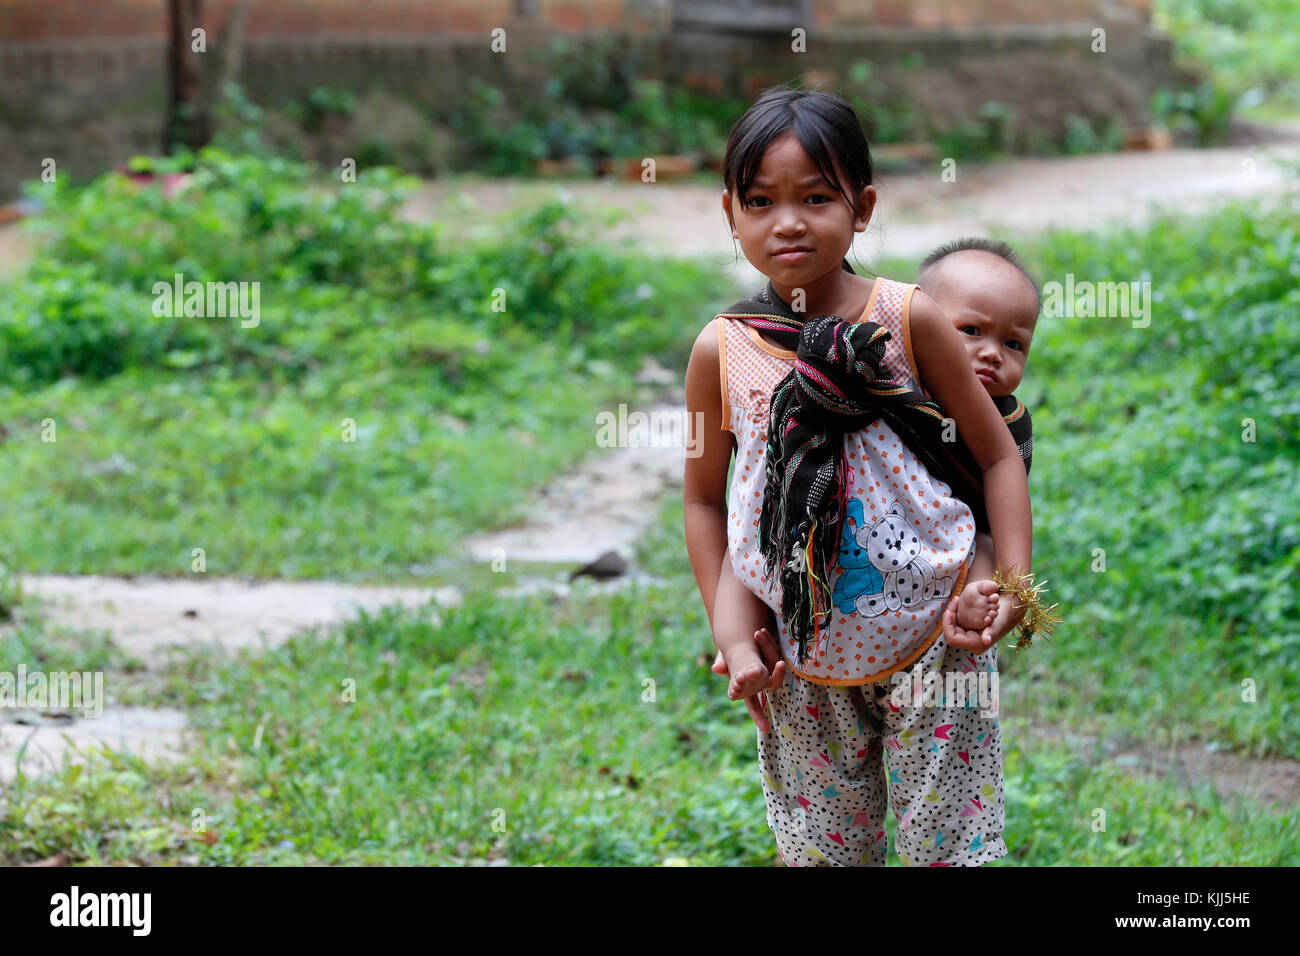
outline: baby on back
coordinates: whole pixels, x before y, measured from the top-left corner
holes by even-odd
[[[916,277],[916,282],[940,307],[964,338],[969,358],[979,380],[991,397],[998,399],[1010,395],[1021,381],[1041,305],[1038,288],[1007,244],[974,236],[941,245],[924,259]],[[998,589],[992,578],[994,564],[993,539],[982,532],[976,536],[976,554],[957,607],[956,622],[964,637],[979,638],[994,622],[998,614],[1011,614],[1011,599],[999,601]]]

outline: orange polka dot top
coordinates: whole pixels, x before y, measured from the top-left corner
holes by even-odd
[[[791,370],[796,353],[773,346],[746,322],[717,316],[724,427],[736,437],[737,456],[728,495],[728,546],[735,574],[776,613],[781,648],[788,666],[801,676],[819,684],[850,685],[876,682],[913,663],[939,637],[945,605],[964,585],[974,544],[975,528],[971,508],[951,495],[950,486],[933,476],[884,421],[844,437],[849,468],[848,500],[836,562],[830,568],[833,609],[820,625],[822,637],[801,669],[794,666],[798,649],[780,615],[780,583],[766,576],[758,539],[765,480],[767,429],[772,391]],[[916,285],[877,277],[861,321],[873,321],[891,330],[883,361],[895,379],[921,391],[909,335],[909,307]]]

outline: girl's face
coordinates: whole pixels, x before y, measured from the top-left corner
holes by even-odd
[[[748,261],[780,287],[806,287],[821,277],[839,272],[854,233],[866,230],[877,196],[873,186],[865,187],[855,210],[851,210],[838,191],[824,180],[792,131],[773,141],[765,152],[748,193],[748,208],[724,190],[723,206]],[[802,250],[786,254],[787,248]],[[842,170],[835,170],[843,183]]]

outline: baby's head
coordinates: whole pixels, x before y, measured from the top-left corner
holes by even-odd
[[[971,363],[987,392],[994,398],[1009,395],[1020,384],[1041,305],[1038,287],[1007,244],[975,236],[946,243],[929,253],[918,270],[917,284],[936,302],[963,336]]]

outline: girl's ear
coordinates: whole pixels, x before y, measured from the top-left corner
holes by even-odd
[[[874,186],[868,185],[863,190],[857,205],[856,214],[855,231],[864,231],[869,223],[877,201],[877,193]]]

